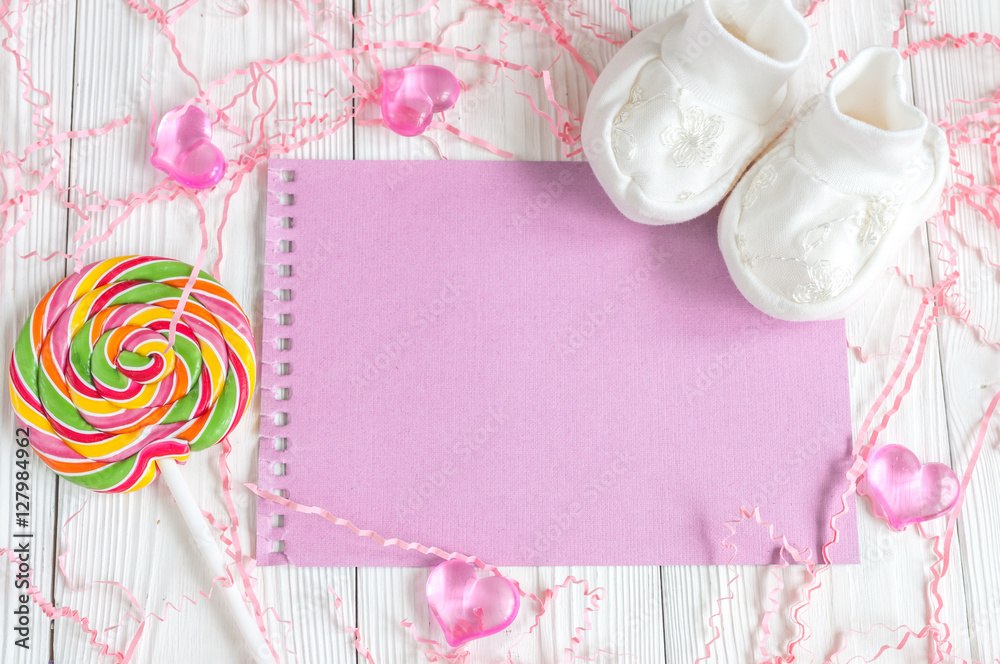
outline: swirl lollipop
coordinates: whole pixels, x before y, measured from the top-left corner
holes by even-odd
[[[177,322],[173,343],[168,341],[170,327],[193,269],[190,265],[169,259],[126,256],[95,263],[54,286],[38,304],[17,338],[10,367],[11,396],[17,417],[30,432],[30,445],[45,464],[69,481],[99,492],[128,492],[143,488],[162,473],[215,578],[227,576],[225,561],[205,519],[189,491],[177,464],[185,462],[191,451],[205,450],[228,436],[245,412],[254,388],[256,368],[253,337],[247,317],[226,289],[203,272],[198,276]],[[234,586],[222,585],[222,590],[257,661],[270,659],[270,650]]]

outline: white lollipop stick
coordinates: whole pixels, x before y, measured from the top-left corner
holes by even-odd
[[[177,463],[172,458],[157,459],[157,464],[205,561],[208,565],[213,578],[228,578],[224,555],[214,538],[209,525],[191,493]],[[244,637],[257,664],[273,664],[274,660],[271,651],[251,614],[235,586],[225,586],[221,584],[217,587],[229,605],[231,613]]]

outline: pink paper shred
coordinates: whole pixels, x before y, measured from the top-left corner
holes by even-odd
[[[252,62],[205,83],[187,66],[175,32],[177,21],[200,2],[188,0],[167,8],[151,0],[125,0],[133,12],[155,25],[181,72],[198,92],[184,103],[201,104],[210,111],[217,132],[229,132],[239,139],[219,188],[225,194],[215,238],[209,233],[204,202],[215,190],[194,193],[163,177],[154,186],[116,198],[97,191],[88,191],[70,181],[65,159],[71,141],[93,141],[134,124],[128,115],[93,128],[70,130],[55,125],[51,95],[36,86],[22,36],[25,14],[45,4],[45,0],[4,0],[0,5],[0,48],[13,60],[22,100],[30,106],[34,141],[22,150],[0,152],[0,249],[32,223],[36,202],[44,195],[54,196],[78,224],[65,252],[28,251],[23,258],[45,261],[60,257],[82,267],[91,248],[110,239],[136,210],[157,202],[188,201],[198,213],[201,234],[197,267],[202,267],[214,247],[213,273],[217,276],[224,256],[222,238],[232,201],[248,178],[271,157],[284,155],[353,126],[380,125],[381,120],[361,117],[380,100],[381,51],[408,53],[413,64],[443,57],[461,78],[466,95],[503,80],[549,130],[565,158],[579,156],[583,108],[571,108],[551,72],[562,59],[592,83],[598,75],[573,38],[582,34],[617,48],[630,38],[601,25],[580,9],[577,0],[547,1],[468,0],[469,8],[458,21],[439,26],[440,0],[429,0],[414,12],[377,20],[370,1],[360,1],[357,16],[302,0],[289,0],[292,13],[309,38],[300,50]],[[940,212],[930,221],[941,279],[925,287],[896,267],[904,286],[922,294],[909,330],[885,350],[850,346],[859,361],[896,355],[897,364],[865,417],[854,445],[855,460],[845,479],[840,511],[830,521],[831,540],[818,554],[794,548],[753,507],[739,506],[727,526],[732,533],[742,524],[763,529],[781,547],[782,562],[770,570],[772,582],[759,618],[757,648],[762,662],[785,664],[809,654],[804,645],[811,633],[805,615],[830,574],[825,550],[839,539],[837,522],[846,517],[869,453],[906,396],[923,363],[931,331],[947,318],[970,328],[982,344],[1000,349],[1000,340],[991,339],[959,287],[960,268],[953,239],[972,249],[994,274],[1000,273],[1000,261],[954,225],[958,209],[966,209],[1000,231],[1000,158],[1000,88],[990,96],[973,100],[953,99],[938,124],[947,132],[956,177],[944,193]],[[945,603],[939,588],[950,567],[956,523],[1000,401],[999,391],[985,410],[967,463],[961,471],[961,495],[940,536],[917,527],[933,554],[925,588],[928,605],[926,625],[876,626],[844,632],[841,645],[825,661],[836,662],[856,636],[887,635],[869,662],[914,640],[925,640],[933,663],[955,660],[952,629],[942,618]],[[124,597],[128,608],[122,619],[138,623],[125,651],[114,650],[101,636],[119,625],[98,629],[70,606],[55,607],[34,584],[26,592],[47,618],[72,620],[99,654],[125,664],[131,660],[149,619],[167,620],[167,608],[177,612],[198,601],[185,594],[179,607],[168,602],[160,614],[144,609],[129,590],[115,581],[98,581],[76,589],[70,580],[67,526],[87,504],[63,522],[63,546],[56,563],[71,596],[98,583],[110,585]],[[265,634],[269,614],[284,631],[284,643],[290,643],[293,624],[262,603],[257,594],[253,560],[243,551],[228,459],[232,446],[223,444],[218,464],[226,508],[225,519],[206,513],[230,559],[229,575],[212,583],[237,584]],[[610,653],[591,643],[592,658],[578,654],[606,592],[570,575],[559,585],[536,594],[517,589],[534,607],[533,623],[508,647],[506,664],[514,662],[516,646],[535,631],[558,595],[574,587],[584,594],[583,615],[563,654],[564,663],[635,661],[634,655]],[[292,116],[279,115],[277,71],[325,61],[334,61],[351,86],[347,89],[309,90],[303,99],[291,100]],[[248,485],[244,487],[262,497],[344,527],[383,546],[400,546],[444,559],[458,557],[496,575],[500,571],[476,557],[379,536],[316,506],[302,506]],[[488,13],[499,27],[499,48],[446,46],[446,35],[464,23],[472,10]],[[973,32],[908,43],[901,51],[906,58],[934,49],[989,48],[1000,51],[1000,37]],[[432,16],[435,33],[431,39],[375,41],[370,30],[416,14]],[[440,118],[423,138],[444,159],[440,137],[446,133],[503,159],[517,155]],[[722,633],[723,604],[733,599],[738,551],[726,541],[732,552],[726,594],[716,599],[708,624],[711,635],[696,663],[709,660]],[[520,62],[507,57],[508,38],[532,33],[548,42],[555,55],[540,62]],[[448,649],[403,618],[400,627],[420,644],[428,661],[465,662],[469,651]],[[908,17],[935,24],[932,0],[918,0],[902,12],[891,42],[897,49]],[[962,146],[983,150],[989,163],[989,179],[978,181],[958,153]],[[794,563],[805,571],[805,580],[795,591],[796,600],[782,612],[782,598],[790,595],[778,571]],[[326,26],[337,20],[349,25],[355,38],[351,48],[335,48],[324,36]],[[371,664],[376,662],[357,628],[348,627],[335,592],[334,610],[357,651]],[[216,3],[217,8],[238,21],[255,10],[243,0],[237,8]],[[771,621],[779,616],[795,634],[775,645]],[[638,32],[627,10],[612,0],[609,5],[633,33]],[[256,109],[247,123],[235,123],[232,112],[240,104]],[[849,57],[842,49],[832,57],[829,75]],[[104,228],[94,228],[94,215],[107,212],[113,215]],[[149,101],[150,126],[142,130],[152,137],[158,110]],[[805,14],[812,17],[827,0],[811,0]],[[321,102],[337,101],[339,112],[320,112]],[[543,97],[527,91],[531,80],[540,83]],[[0,554],[16,567],[15,552],[0,548]],[[275,661],[282,659],[271,640]],[[211,589],[193,594],[209,598]],[[299,656],[285,647],[283,655]],[[238,91],[227,98],[233,83]]]

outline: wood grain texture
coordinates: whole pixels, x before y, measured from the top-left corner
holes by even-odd
[[[62,481],[33,463],[33,519],[40,530],[33,560],[45,595],[86,615],[114,649],[126,650],[138,632],[133,615],[156,614],[137,641],[134,662],[245,662],[240,637],[219,601],[183,602],[211,585],[166,489],[157,485],[131,496],[99,496]],[[148,166],[150,103],[161,113],[199,91],[179,68],[159,27],[124,3],[95,0],[54,0],[31,7],[27,46],[37,86],[53,94],[52,115],[60,129],[95,127],[129,115],[131,122],[102,137],[73,139],[63,180],[116,197],[147,191],[163,177]],[[553,586],[571,574],[605,590],[579,654],[633,653],[643,662],[690,662],[699,657],[712,633],[708,621],[734,570],[739,576],[716,624],[723,630],[710,662],[759,660],[757,623],[774,580],[765,568],[739,567],[513,568],[503,570],[533,592]],[[267,615],[269,632],[290,663],[362,663],[345,628],[359,627],[378,664],[412,663],[424,657],[400,621],[408,618],[422,636],[441,637],[421,597],[426,569],[319,569],[276,567],[257,570],[259,597],[276,611]],[[923,458],[965,466],[987,402],[1000,388],[1000,357],[969,326],[948,319],[930,334],[924,363],[879,441],[908,444]],[[914,532],[892,533],[859,501],[862,565],[833,567],[805,616],[813,631],[804,660],[821,661],[838,646],[845,630],[928,622],[924,586],[933,552]],[[963,512],[950,573],[941,588],[957,654],[989,662],[1000,655],[1000,576],[998,563],[1000,475],[994,423]],[[926,230],[920,230],[894,262],[918,287],[889,270],[847,322],[855,431],[897,364],[922,293],[920,289],[943,277]],[[311,38],[286,3],[243,3],[202,0],[172,25],[186,66],[205,83],[258,59],[306,48]],[[43,292],[66,273],[66,262],[19,259],[28,250],[75,252],[116,225],[120,209],[94,213],[88,229],[53,196],[36,199],[33,220],[0,254],[0,284],[3,294],[0,352],[6,358],[20,323]],[[458,75],[472,87],[446,119],[462,129],[526,160],[565,160],[564,149],[519,93],[529,94],[544,112],[553,112],[541,83],[517,72],[494,80],[488,68],[460,63]],[[244,129],[275,98],[282,119],[332,115],[301,130],[312,135],[332,126],[343,107],[331,88],[350,94],[351,83],[335,61],[273,66],[266,80],[227,112]],[[821,90],[840,48],[852,56],[867,44],[889,44],[903,3],[828,0],[811,17],[813,49],[800,77],[806,95]],[[141,205],[103,241],[80,254],[85,262],[134,251],[196,261],[202,237],[197,208],[184,199]],[[265,177],[258,168],[233,198],[222,241],[221,275],[260,330]],[[1000,55],[987,46],[920,53],[909,62],[914,101],[934,119],[944,116],[949,99],[992,95],[1000,80]],[[404,139],[382,128],[352,125],[289,153],[291,157],[338,159],[493,159],[494,154],[435,129],[424,138]],[[490,10],[445,2],[434,12],[389,22],[389,17],[422,7],[420,0],[373,0],[367,37],[376,41],[431,39],[439,26],[466,19],[441,37],[442,46],[484,46],[498,54],[500,35]],[[949,239],[959,252],[959,291],[990,339],[1000,339],[1000,270],[1000,233],[987,219],[961,210]],[[574,630],[583,625],[586,598],[577,586],[555,598],[539,629],[517,646],[514,661],[562,661]],[[1000,31],[1000,9],[993,3],[965,0],[936,4],[937,24],[929,27],[920,16],[908,19],[903,44],[947,32]],[[0,146],[19,151],[35,139],[10,54],[0,54]],[[11,645],[12,567],[6,566],[0,618],[0,661],[48,662],[48,622],[37,609],[32,614],[33,649],[27,654]],[[216,449],[194,456],[183,470],[203,508],[225,520]],[[238,430],[229,462],[234,485],[256,478],[257,405]],[[53,662],[108,662],[73,623],[54,622]],[[507,38],[506,58],[541,68],[553,63],[557,51],[547,36],[515,28]],[[564,57],[552,67],[556,99],[581,116],[590,85],[580,66]],[[311,23],[336,49],[350,47],[355,32],[342,17],[355,3],[339,0]],[[526,625],[520,618],[506,634],[472,645],[472,662],[499,662]],[[634,0],[624,4],[642,29],[684,4],[676,0]],[[623,39],[630,35],[625,19],[604,0],[586,0],[576,5]],[[205,198],[208,262],[218,257],[217,237],[227,186]],[[598,71],[616,50],[586,33],[573,32],[572,46]],[[241,521],[239,532],[245,556],[253,553],[254,500],[239,487],[233,494]],[[0,547],[11,542],[10,478],[0,480]],[[892,635],[878,629],[871,637],[859,637],[838,661],[867,656]],[[11,412],[0,408],[0,460],[13,458]],[[390,49],[378,52],[385,67],[413,63],[417,50]],[[883,661],[926,661],[924,643],[916,640],[900,654],[891,653]],[[252,82],[246,75],[219,86],[212,99],[226,101]],[[246,138],[219,128],[216,138],[228,155]],[[795,634],[793,626],[776,617],[770,623],[777,645]],[[971,147],[964,157],[990,183],[987,161]],[[802,569],[778,572],[789,590],[802,582]],[[56,551],[66,554],[69,584],[54,570]],[[139,609],[122,592],[104,581],[118,582],[134,593]],[[374,85],[376,73],[362,65],[357,74]],[[439,55],[424,61],[453,66],[455,60]],[[797,600],[787,588],[780,596],[785,607]],[[359,118],[379,117],[370,107]]]
[[[1000,339],[1000,274],[996,265],[1000,250],[998,219],[990,220],[967,206],[960,206],[944,237],[955,249],[959,279],[955,288],[954,307],[968,310],[968,325],[953,318],[945,319],[940,329],[942,378],[946,403],[950,458],[945,458],[960,474],[967,466],[987,405],[1000,388],[1000,352],[982,341]],[[1000,507],[1000,458],[997,454],[1000,424],[995,417],[985,441],[985,449],[976,467],[958,526],[958,546],[953,553],[963,566],[968,617],[963,636],[971,642],[971,656],[980,661],[995,661],[1000,655],[1000,568],[997,564],[1000,524],[996,516]],[[945,118],[950,110],[953,119],[982,109],[982,105],[957,102],[995,96],[1000,90],[1000,55],[992,46],[936,49],[915,54],[910,60],[917,103],[933,118]],[[911,41],[926,40],[946,32],[959,35],[1000,26],[1000,7],[995,3],[947,3],[937,7],[936,26],[919,19],[910,22]],[[972,173],[978,183],[996,186],[996,174],[990,172],[986,150],[979,146],[965,146],[958,153],[963,169]],[[945,267],[935,260],[935,280],[945,277]],[[933,228],[932,239],[939,237]]]
[[[922,583],[929,558],[923,544],[911,533],[896,535],[872,518],[867,500],[857,502],[862,565],[834,567],[828,572],[806,615],[812,634],[805,647],[818,659],[834,651],[847,628],[866,631],[875,624],[920,626],[926,622]],[[731,572],[723,568],[664,568],[664,615],[676,638],[668,638],[667,661],[692,661],[704,654],[704,645],[713,636],[708,621],[719,599],[728,596],[727,583],[734,572],[740,576],[731,587],[735,600],[723,602],[717,623],[723,634],[713,648],[712,662],[753,661],[762,633],[758,626],[775,581],[761,568],[738,566]],[[900,336],[908,333],[922,295],[889,270],[847,320],[848,340],[867,360],[862,362],[855,351],[849,354],[854,433],[895,368],[902,349]],[[805,98],[823,89],[841,48],[851,57],[868,45],[890,43],[902,6],[897,3],[830,3],[820,5],[808,21],[813,27],[811,52],[799,76]],[[916,377],[905,402],[882,436],[882,441],[908,444],[923,458],[948,459],[944,397],[937,357],[937,337],[932,333],[924,366]],[[919,285],[931,282],[926,233],[915,233],[894,262],[903,274],[912,274]],[[944,616],[961,629],[965,622],[963,589],[960,581],[943,586],[948,608]],[[769,622],[775,637],[767,649],[773,656],[796,631],[795,625],[786,623],[784,611]],[[661,15],[660,2],[647,11],[635,0],[633,9],[640,28]],[[855,654],[872,656],[874,640],[862,638],[843,657]],[[797,588],[803,581],[802,571],[793,569],[779,573],[788,588]],[[796,595],[785,592],[781,606],[785,611],[797,601]],[[949,581],[961,578],[961,571],[956,568]],[[960,640],[957,652],[967,652],[967,645]],[[875,638],[886,638],[885,632],[876,632]]]
[[[211,585],[169,494],[161,486],[124,497],[91,495],[82,513],[66,530],[75,551],[89,551],[70,575],[75,588],[100,580],[117,580],[135,593],[144,614],[154,613],[168,620],[151,620],[138,643],[136,662],[246,661],[240,636],[221,602],[199,598]],[[161,113],[199,92],[193,81],[182,74],[157,27],[122,3],[80,2],[80,42],[76,66],[77,86],[86,92],[74,109],[74,126],[92,127],[129,115],[133,123],[99,140],[84,138],[73,142],[77,180],[87,190],[97,189],[112,197],[147,191],[164,177],[148,165],[150,104]],[[356,656],[347,636],[335,627],[332,591],[345,600],[345,610],[352,616],[355,596],[353,570],[276,568],[261,570],[258,590],[263,604],[275,607],[266,620],[276,646],[298,654],[299,661],[353,662]],[[220,4],[204,3],[174,24],[185,65],[205,83],[260,58],[274,58],[303,48],[309,39],[305,29],[292,30],[288,7],[260,6],[243,18],[234,17]],[[260,333],[262,272],[265,172],[257,168],[232,199],[228,225],[222,232],[221,280],[229,285]],[[81,256],[84,263],[126,253],[162,255],[194,263],[201,240],[197,208],[184,198],[140,206],[110,237]],[[331,111],[336,104],[315,97],[335,85],[349,92],[350,86],[332,60],[309,65],[290,64],[272,71],[280,105],[276,117],[294,118],[293,101],[312,99],[316,115]],[[193,455],[183,471],[202,507],[228,522],[218,474],[219,448]],[[120,592],[95,586],[92,592],[76,593],[58,579],[56,602],[71,604],[102,627],[117,624],[127,607]],[[256,438],[258,406],[255,399],[251,412],[231,438],[235,447],[229,460],[234,486],[256,479]],[[76,662],[105,661],[72,624],[56,622],[55,661]],[[306,145],[296,156],[319,158],[351,158],[350,129]],[[254,500],[244,488],[233,492],[241,523],[239,532],[245,556],[254,554]],[[88,231],[74,217],[69,253],[116,224],[117,209],[96,214]],[[208,262],[217,258],[216,238],[227,186],[205,198]],[[235,125],[249,129],[255,116],[275,98],[275,92],[262,84],[257,100],[235,105],[229,112]],[[61,515],[73,513],[88,497],[87,491],[63,482]],[[124,652],[136,632],[136,622],[128,620],[111,634],[113,647]],[[223,103],[252,82],[247,75],[224,85],[216,98]],[[350,29],[332,22],[327,37],[340,49],[350,44]],[[232,155],[243,137],[217,129],[216,140]],[[185,596],[200,599],[197,607],[184,600]],[[272,120],[264,131],[278,132]]]
[[[644,661],[662,661],[664,649],[658,572],[653,568],[511,568],[508,573],[530,591],[539,592],[563,582],[571,573],[605,589],[601,610],[592,615],[593,625],[580,655],[594,657],[601,651],[636,654]],[[449,119],[466,132],[480,137],[524,160],[565,160],[567,151],[554,138],[547,120],[533,113],[520,93],[531,95],[537,108],[555,117],[557,112],[547,100],[543,84],[523,74],[511,73],[495,78],[490,70],[462,62],[455,72],[470,90],[461,97]],[[442,639],[421,598],[426,570],[375,568],[358,570],[359,626],[369,635],[370,647],[382,663],[411,662],[422,657],[415,640],[398,624],[403,617],[409,618],[422,636]],[[429,159],[441,156],[454,159],[492,159],[492,153],[434,129],[424,137],[407,139],[379,127],[359,126],[356,130],[356,156],[360,159]],[[576,587],[560,595],[538,630],[518,644],[515,661],[560,661],[577,627],[584,626],[582,590]],[[446,33],[441,43],[450,47],[485,45],[492,56],[501,53],[495,12],[476,9],[466,12],[464,23]],[[426,14],[371,27],[369,37],[376,41],[405,41],[436,34],[438,28],[461,18],[443,3],[441,16]],[[551,38],[515,27],[505,40],[504,58],[512,62],[528,64],[539,70],[549,67],[558,54]],[[582,117],[590,84],[581,66],[564,56],[552,69],[556,99],[576,117]],[[503,662],[507,649],[526,631],[536,607],[526,601],[522,615],[501,637],[471,644],[472,661]],[[630,35],[625,19],[607,3],[589,0],[578,4],[578,9],[624,40]],[[584,34],[574,37],[572,45],[596,72],[601,70],[616,50],[606,42]],[[380,54],[385,67],[395,67],[416,63],[414,51]],[[424,4],[417,0],[394,4],[393,10],[405,14]],[[571,16],[557,12],[554,17],[565,25],[575,25]],[[439,56],[429,61],[451,66],[453,60]],[[360,119],[378,117],[376,109],[369,109]],[[359,71],[370,78],[371,72]]]
[[[23,218],[27,225],[0,252],[0,354],[4,358],[0,404],[0,480],[0,547],[12,549],[28,540],[30,551],[31,581],[45,598],[51,598],[56,550],[56,525],[57,477],[31,454],[30,460],[30,527],[18,527],[15,520],[16,487],[15,424],[7,382],[7,360],[23,323],[40,297],[67,272],[65,262],[58,259],[46,263],[18,258],[36,249],[45,255],[64,248],[66,233],[66,211],[61,207],[59,195],[50,189],[45,195],[15,206],[4,216],[0,214],[1,237]],[[0,153],[9,151],[21,158],[40,137],[39,130],[51,123],[62,130],[69,127],[73,98],[72,77],[65,74],[72,69],[75,44],[75,4],[67,0],[47,5],[31,6],[3,17],[8,25],[19,25],[20,40],[11,39],[3,27],[0,32],[5,48],[15,49],[19,40],[23,71],[19,73],[14,56],[5,49],[0,52]],[[25,591],[15,587],[18,565],[4,557],[0,574],[0,662],[15,664],[43,664],[50,660],[50,621],[29,603],[29,650],[15,645],[17,618],[13,613]],[[29,169],[47,169],[55,155],[43,149],[29,155],[25,163]],[[21,76],[29,76],[35,88],[51,96],[47,105],[44,95],[36,91],[28,96],[34,103],[42,105],[42,115],[36,118],[32,106],[24,99],[25,89]],[[58,181],[65,187],[70,175],[64,170]],[[31,533],[30,540],[14,537],[14,533]],[[11,193],[2,191],[0,198],[5,204]],[[12,172],[2,164],[5,182]],[[24,183],[29,186],[37,186],[37,178]]]

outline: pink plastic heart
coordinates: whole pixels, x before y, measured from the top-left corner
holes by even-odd
[[[955,473],[946,465],[939,463],[922,464],[913,452],[901,445],[887,445],[878,449],[869,456],[865,479],[868,490],[864,492],[873,498],[876,514],[885,517],[893,529],[900,530],[909,525],[939,517],[949,512],[958,500],[960,483]]]
[[[190,105],[177,107],[165,113],[157,128],[154,147],[150,162],[156,168],[164,172],[179,183],[193,189],[204,189],[216,185],[225,174],[226,162],[224,155],[211,141],[212,126],[205,111],[198,106]]]
[[[426,589],[427,600],[432,613],[444,631],[446,643],[455,648],[469,641],[497,633],[509,626],[517,616],[520,605],[520,597],[514,585],[505,577],[492,575],[480,579],[474,566],[458,560],[449,560],[438,565],[429,574]]]
[[[383,122],[393,131],[404,136],[415,136],[424,132],[430,124],[434,113],[441,112],[450,108],[456,103],[460,90],[459,82],[451,72],[441,67],[430,65],[414,65],[396,69],[388,69],[383,72],[381,106]]]

